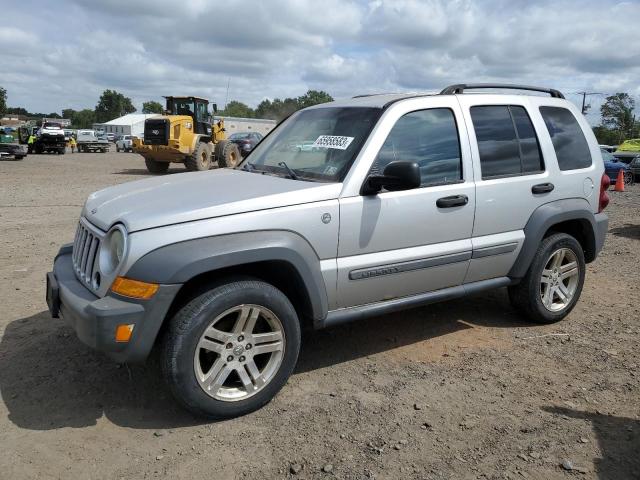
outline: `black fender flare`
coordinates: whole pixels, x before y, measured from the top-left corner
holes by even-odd
[[[199,275],[226,268],[267,261],[279,261],[286,262],[294,268],[300,277],[309,299],[314,320],[324,319],[328,311],[328,299],[325,285],[321,271],[319,257],[307,240],[295,233],[288,231],[253,231],[194,239],[167,245],[147,253],[135,262],[125,275],[130,278],[148,282],[164,284],[182,284]]]
[[[572,198],[554,201],[541,205],[531,215],[524,228],[525,240],[518,256],[508,275],[511,279],[520,279],[524,277],[546,232],[555,225],[571,220],[578,220],[584,225],[589,225],[583,229],[587,246],[586,250],[592,254],[594,258],[602,246],[605,238],[600,239],[599,231],[594,214],[589,203],[583,199]]]

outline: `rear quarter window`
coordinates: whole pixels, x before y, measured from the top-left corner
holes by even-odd
[[[573,114],[567,108],[543,106],[540,111],[552,141],[555,150],[559,168],[564,171],[577,169],[586,168],[592,165],[592,159],[587,141],[581,128]]]

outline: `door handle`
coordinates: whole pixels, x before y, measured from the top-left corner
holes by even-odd
[[[465,195],[454,195],[452,196],[444,197],[437,200],[435,205],[439,208],[449,208],[466,205],[468,202],[468,197]]]
[[[533,186],[531,190],[533,194],[537,194],[548,193],[554,190],[554,185],[551,183],[541,183],[543,184],[538,184]]]

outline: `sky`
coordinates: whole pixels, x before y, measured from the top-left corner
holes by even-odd
[[[640,104],[640,43],[635,32],[640,22],[640,1],[572,0],[394,0],[258,0],[254,1],[166,0],[64,0],[48,1],[22,0],[18,2],[2,2],[0,28],[0,85],[8,91],[8,105],[46,113],[69,108],[94,108],[103,89],[114,89],[130,97],[139,111],[144,100],[162,100],[162,95],[193,95],[205,97],[223,107],[226,101],[237,100],[254,107],[265,98],[297,97],[312,88],[327,91],[336,99],[366,93],[439,90],[452,83],[503,82],[546,86],[562,90],[568,98],[580,105],[579,91],[598,92],[587,100],[593,105],[588,117],[592,124],[599,123],[599,107],[606,94],[629,92]]]

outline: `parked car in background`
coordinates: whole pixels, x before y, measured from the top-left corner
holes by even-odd
[[[113,133],[109,132],[105,134],[108,141],[113,142],[115,142],[115,133]]]
[[[634,181],[640,181],[640,155],[637,155],[631,162],[629,166],[633,175],[634,179]]]
[[[242,156],[244,157],[248,155],[263,137],[264,136],[257,132],[238,132],[231,135],[228,140],[236,144],[237,144]]]
[[[133,140],[134,136],[130,135],[122,135],[120,139],[115,142],[117,152],[133,152]]]
[[[610,178],[611,184],[615,184],[620,170],[623,169],[624,181],[625,185],[633,182],[633,174],[630,165],[622,161],[601,147],[601,151],[605,167],[605,172],[608,176]]]

